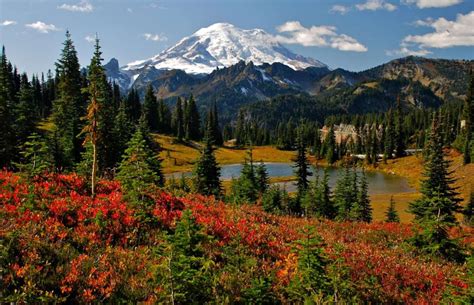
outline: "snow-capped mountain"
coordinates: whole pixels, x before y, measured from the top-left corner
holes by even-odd
[[[191,74],[208,74],[217,68],[228,67],[242,61],[248,62],[252,61],[256,66],[265,63],[271,64],[276,62],[284,64],[296,70],[301,70],[310,67],[327,67],[326,65],[314,59],[298,55],[292,52],[279,43],[273,36],[260,29],[245,30],[228,23],[217,23],[199,30],[190,36],[184,38],[176,44],[150,59],[132,62],[121,68],[133,78],[141,70],[146,67],[153,67],[160,70],[166,70],[179,69]]]

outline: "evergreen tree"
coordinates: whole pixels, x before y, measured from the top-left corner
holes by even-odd
[[[114,149],[115,153],[115,163],[119,163],[126,148],[127,148],[127,144],[131,137],[134,131],[134,127],[127,113],[126,103],[124,101],[120,101],[119,106],[115,120],[113,133],[113,137],[115,141]]]
[[[298,134],[297,145],[297,155],[294,161],[295,163],[294,167],[295,169],[295,173],[297,180],[297,186],[298,198],[303,198],[304,194],[308,188],[309,181],[308,179],[312,174],[309,168],[310,165],[306,153],[306,148],[301,129]]]
[[[395,208],[395,202],[393,198],[393,196],[391,196],[390,201],[390,203],[385,215],[386,215],[386,222],[396,222],[396,223],[400,222],[400,220],[397,212]]]
[[[18,101],[15,106],[14,111],[15,120],[13,125],[15,130],[16,146],[21,147],[31,133],[34,132],[36,119],[34,111],[35,107],[33,103],[33,91],[31,87],[26,74],[22,74],[21,78],[20,87],[17,99]]]
[[[187,103],[186,111],[185,112],[186,122],[185,129],[186,139],[196,141],[200,139],[200,125],[201,125],[200,121],[199,112],[196,105],[195,101],[192,95],[191,95]]]
[[[347,164],[341,176],[338,180],[336,186],[334,194],[334,204],[337,210],[337,214],[336,218],[339,220],[349,220],[351,217],[350,213],[354,205],[357,201],[357,175],[355,170],[351,170]]]
[[[368,185],[367,178],[365,172],[363,172],[360,177],[360,181],[357,194],[357,199],[354,203],[351,209],[350,216],[351,219],[357,221],[361,221],[370,223],[372,220],[372,209],[370,204],[370,200],[368,194]]]
[[[33,178],[34,177],[50,171],[52,167],[52,157],[49,149],[48,148],[48,144],[41,136],[36,133],[34,133],[27,137],[27,141],[23,144],[23,148],[20,153],[21,157],[21,163],[17,164],[16,165],[20,171],[26,173],[29,177]]]
[[[393,121],[393,116],[392,109],[390,109],[387,114],[386,117],[385,137],[384,154],[384,159],[392,159],[393,157],[393,152],[395,148],[394,141],[395,137],[395,133]]]
[[[184,126],[184,120],[183,113],[182,102],[181,98],[178,98],[176,104],[175,111],[173,117],[174,121],[174,125],[175,135],[179,141],[182,141],[185,135]]]
[[[142,112],[142,108],[139,95],[136,89],[132,88],[129,92],[126,99],[127,113],[129,117],[132,121],[132,123],[136,124],[141,116]]]
[[[196,192],[205,195],[213,195],[219,197],[221,193],[220,171],[220,167],[219,167],[215,157],[213,144],[214,140],[212,136],[212,131],[209,125],[205,135],[205,141],[203,150],[194,170],[194,184]]]
[[[422,182],[421,187],[422,198],[410,203],[409,210],[415,217],[415,221],[423,227],[423,231],[414,236],[413,241],[414,245],[423,251],[435,255],[441,255],[449,259],[458,261],[464,258],[457,244],[449,238],[447,231],[449,227],[454,226],[457,222],[455,217],[455,213],[460,211],[459,199],[455,190],[451,185],[454,181],[449,170],[449,161],[444,159],[443,140],[441,133],[442,127],[439,119],[436,114],[433,119],[429,141],[425,150],[425,169],[424,174],[425,178]]]
[[[401,100],[399,95],[397,98],[396,121],[395,130],[395,153],[396,157],[401,157],[405,155],[405,148],[406,150],[405,143],[403,125],[403,114]]]
[[[14,155],[14,143],[15,139],[12,127],[13,125],[13,115],[11,110],[13,102],[12,90],[13,86],[11,82],[11,77],[9,71],[9,65],[5,51],[5,47],[2,47],[2,52],[0,62],[0,138],[0,168],[2,168],[11,165],[10,163]]]
[[[277,186],[272,186],[263,194],[262,201],[262,207],[265,212],[272,213],[278,213],[282,211],[283,209],[283,203],[285,199],[284,197],[288,197],[288,195],[286,191],[282,190]]]
[[[247,141],[245,133],[245,121],[244,112],[241,110],[240,109],[237,119],[235,134],[236,144],[237,146],[241,146],[245,144]]]
[[[53,119],[59,139],[61,155],[61,162],[60,167],[71,168],[74,163],[79,161],[81,148],[81,140],[78,136],[81,130],[81,124],[80,119],[84,113],[85,105],[84,99],[81,92],[82,80],[80,72],[80,67],[77,55],[70,33],[67,31],[63,49],[60,58],[56,64],[58,81],[57,88],[57,97],[53,103]]]
[[[336,142],[335,135],[333,127],[332,126],[329,130],[328,134],[326,136],[324,145],[325,151],[325,157],[328,164],[333,164],[337,159],[336,146]]]
[[[211,133],[214,140],[214,144],[218,146],[222,146],[223,144],[223,139],[221,131],[220,132],[219,122],[217,110],[217,105],[214,103],[212,107],[209,111],[207,119],[207,128]]]
[[[313,227],[307,226],[302,232],[304,237],[297,242],[296,251],[298,255],[298,270],[289,284],[288,289],[290,296],[291,303],[304,304],[312,304],[314,299],[328,293],[327,280],[325,269],[327,262],[323,252],[323,244],[321,238],[317,236]]]
[[[318,126],[315,130],[314,142],[313,147],[313,153],[316,158],[319,159],[321,158],[321,149],[322,145],[321,140],[321,136],[320,131]]]
[[[158,108],[159,126],[158,130],[163,133],[168,134],[166,133],[171,133],[172,128],[171,127],[171,116],[172,118],[171,112],[169,108],[161,98],[158,103]]]
[[[168,292],[169,298],[159,303],[180,304],[194,303],[197,300],[204,303],[211,301],[209,297],[211,294],[211,279],[210,260],[206,257],[205,246],[209,239],[201,226],[197,223],[190,210],[185,210],[176,226],[175,233],[168,238],[168,247],[158,255],[165,257],[163,270],[167,270],[164,275],[157,276],[160,282],[160,286],[165,288]]]
[[[142,132],[138,129],[134,134],[129,142],[122,161],[118,169],[117,178],[121,183],[125,193],[132,202],[143,202],[147,193],[156,186],[163,186],[163,177],[160,169],[156,167],[157,158],[147,144]]]
[[[244,161],[240,177],[232,182],[232,186],[231,187],[232,191],[232,195],[234,203],[251,203],[255,202],[258,196],[258,189],[253,158],[252,148],[250,148],[247,153],[247,156]]]
[[[325,168],[323,178],[320,182],[317,190],[316,199],[316,208],[319,215],[332,220],[335,216],[336,212],[334,205],[332,201],[331,191],[329,185],[329,172],[328,168]]]
[[[153,88],[151,84],[149,84],[147,88],[143,105],[143,114],[146,120],[148,126],[151,131],[157,131],[158,129],[158,118],[159,120],[158,111],[158,105],[156,97],[154,93]]]
[[[261,161],[259,165],[258,164],[255,171],[256,179],[256,183],[257,189],[260,195],[264,194],[268,189],[269,187],[269,177],[265,164]]]
[[[466,98],[464,105],[464,110],[463,117],[465,121],[465,128],[464,126],[465,134],[465,139],[463,155],[463,164],[467,164],[471,163],[471,157],[472,135],[473,130],[474,110],[474,76],[471,69],[470,74],[470,79],[468,92]]]
[[[434,115],[430,135],[429,141],[425,150],[425,167],[423,175],[426,177],[422,182],[421,187],[422,198],[410,204],[410,210],[415,216],[416,220],[421,221],[426,218],[433,220],[443,217],[445,221],[452,224],[456,223],[455,213],[460,211],[458,193],[451,185],[456,181],[451,177],[452,173],[449,169],[450,162],[446,160],[443,148],[443,144],[440,121],[438,115]],[[435,204],[439,196],[444,199]]]

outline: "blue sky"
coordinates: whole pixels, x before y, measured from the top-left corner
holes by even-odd
[[[90,38],[98,33],[103,49],[103,56],[107,61],[112,57],[116,57],[122,65],[132,61],[151,57],[201,28],[217,22],[228,22],[245,29],[260,28],[272,34],[286,36],[286,46],[297,53],[315,58],[334,68],[339,67],[355,71],[367,69],[395,58],[413,54],[437,58],[474,59],[474,0],[356,0],[322,1],[312,0],[181,0],[164,1],[148,0],[75,0],[69,1],[37,0],[33,1],[19,0],[0,0],[0,44],[5,45],[8,58],[22,71],[37,73],[53,68],[61,49],[66,28],[70,30],[78,52],[81,65],[88,65],[93,49]],[[285,24],[287,31],[282,31]]]

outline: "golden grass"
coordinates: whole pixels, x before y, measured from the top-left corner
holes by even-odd
[[[187,171],[191,171],[200,154],[199,148],[201,144],[193,142],[192,145],[185,145],[181,143],[175,143],[174,138],[162,135],[154,135],[154,137],[160,145],[162,149],[160,156],[163,160],[162,164],[164,173],[169,173]],[[253,157],[256,162],[262,161],[267,162],[290,162],[294,157],[295,153],[291,151],[282,151],[272,146],[260,146],[253,149]],[[242,163],[246,155],[246,150],[242,149],[226,147],[223,147],[216,150],[216,157],[219,164],[231,164]]]
[[[374,194],[370,196],[372,208],[373,208],[373,219],[376,221],[384,221],[386,217],[385,214],[388,208],[390,201],[391,196],[393,196],[395,206],[399,216],[402,223],[406,223],[410,222],[414,217],[409,213],[407,211],[409,203],[420,197],[421,194],[417,192],[409,192],[411,193],[378,194]]]

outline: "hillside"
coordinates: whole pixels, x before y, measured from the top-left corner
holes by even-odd
[[[319,286],[319,299],[329,302],[433,304],[468,301],[470,283],[468,266],[412,254],[413,249],[406,243],[416,229],[410,225],[400,224],[335,222],[273,215],[262,212],[259,206],[246,205],[237,207],[224,204],[211,198],[195,195],[177,197],[158,190],[147,190],[152,204],[139,207],[126,203],[118,182],[101,180],[95,200],[91,198],[86,182],[75,175],[51,175],[28,183],[15,174],[3,171],[0,175],[0,228],[1,272],[0,300],[31,303],[44,302],[74,303],[107,302],[117,303],[122,301],[154,303],[171,302],[184,303],[199,298],[200,302],[230,300],[246,303],[277,302],[290,303],[302,301],[299,295],[304,274],[305,251],[310,250],[321,265],[312,271],[322,279],[323,286]],[[472,229],[453,229],[450,234],[466,244],[472,244]],[[179,282],[174,282],[175,276],[179,276]]]
[[[148,83],[154,87],[157,97],[169,101],[172,105],[178,96],[185,97],[194,94],[201,112],[205,112],[210,103],[216,102],[224,121],[234,120],[239,108],[253,103],[255,108],[265,105],[261,102],[282,95],[303,95],[315,101],[309,108],[320,107],[313,104],[316,103],[336,113],[361,113],[385,111],[390,107],[399,94],[408,107],[436,107],[446,101],[460,101],[466,96],[469,70],[474,66],[474,61],[434,59],[415,57],[408,57],[398,59],[362,72],[352,72],[341,69],[331,70],[325,67],[311,67],[300,70],[295,70],[281,63],[263,64],[258,65],[251,62],[241,61],[229,67],[218,68],[209,74],[193,75],[181,70],[166,70],[144,65],[134,79],[133,86],[143,95]],[[106,66],[109,78],[123,84],[128,76],[117,70],[118,65],[114,60]]]

